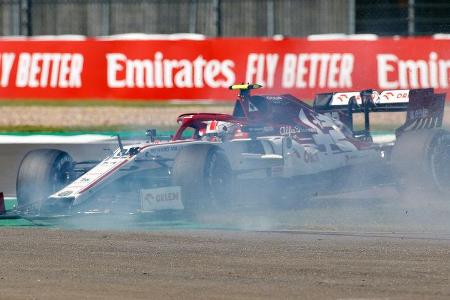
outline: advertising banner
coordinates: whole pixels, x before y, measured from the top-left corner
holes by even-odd
[[[227,89],[231,84],[246,82],[263,84],[264,88],[261,92],[266,94],[289,93],[302,99],[312,99],[316,93],[335,91],[357,91],[370,88],[378,90],[423,88],[434,87],[436,91],[449,93],[450,59],[450,40],[425,38],[381,38],[369,41],[359,40],[336,40],[314,41],[297,38],[287,38],[278,40],[266,38],[234,38],[194,40],[113,40],[109,39],[63,40],[0,40],[0,98],[15,99],[57,98],[62,99],[136,99],[153,100],[176,99],[233,99],[235,95]]]

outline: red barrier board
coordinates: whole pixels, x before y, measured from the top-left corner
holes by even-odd
[[[228,39],[184,40],[173,41],[167,40],[104,40],[88,39],[83,41],[43,40],[0,40],[0,98],[20,98],[103,99],[110,98],[133,99],[231,99],[235,96],[226,88],[232,84],[242,82],[261,83],[264,87],[263,94],[290,93],[303,99],[312,99],[315,93],[334,91],[356,91],[368,88],[379,90],[434,87],[439,92],[449,92],[450,50],[450,40],[438,40],[430,38],[382,38],[371,41],[311,41],[291,38],[279,40],[259,38],[232,38]]]

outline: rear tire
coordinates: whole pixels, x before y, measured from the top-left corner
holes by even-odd
[[[425,129],[421,130],[403,133],[394,146],[392,154],[392,161],[396,178],[397,178],[401,189],[409,192],[414,191],[422,191],[428,194],[450,195],[450,133],[442,129]]]
[[[174,185],[181,186],[183,204],[186,210],[192,212],[202,210],[220,210],[229,207],[232,198],[233,180],[231,167],[225,154],[220,148],[209,145],[193,145],[182,149],[178,154],[175,160],[173,168],[172,181]]]
[[[41,208],[49,196],[71,182],[71,174],[74,165],[72,157],[67,153],[63,151],[54,149],[40,149],[28,152],[21,162],[17,176],[16,187],[16,191],[19,211],[20,210],[26,213],[39,212]]]

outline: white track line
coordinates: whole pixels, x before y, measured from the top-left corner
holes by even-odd
[[[80,144],[97,142],[101,142],[112,141],[116,139],[110,136],[95,134],[83,134],[81,135],[66,136],[52,135],[29,135],[25,136],[5,135],[0,135],[0,144]]]

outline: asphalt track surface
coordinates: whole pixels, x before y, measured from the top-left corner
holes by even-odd
[[[387,235],[297,232],[276,233],[272,232],[206,231],[175,231],[133,233],[72,231],[37,229],[2,229],[0,253],[0,298],[5,299],[450,299],[449,275],[450,271],[449,237],[428,237],[409,235]]]
[[[446,201],[440,202],[422,198],[408,199],[393,203],[396,192],[385,188],[382,193],[389,200],[380,200],[380,188],[367,193],[345,195],[340,198],[322,197],[298,209],[282,210],[260,209],[231,211],[220,215],[199,216],[195,221],[175,217],[136,222],[130,227],[130,218],[102,217],[93,216],[54,220],[50,227],[16,228],[0,227],[0,299],[292,299],[450,299],[450,206]],[[0,149],[0,188],[8,194],[14,194],[15,173],[22,156],[37,145],[3,145]],[[60,149],[67,150],[78,160],[97,158],[105,153],[105,144],[94,145],[59,145]],[[49,222],[35,222],[40,225],[49,225]],[[55,145],[39,145],[41,149]]]

